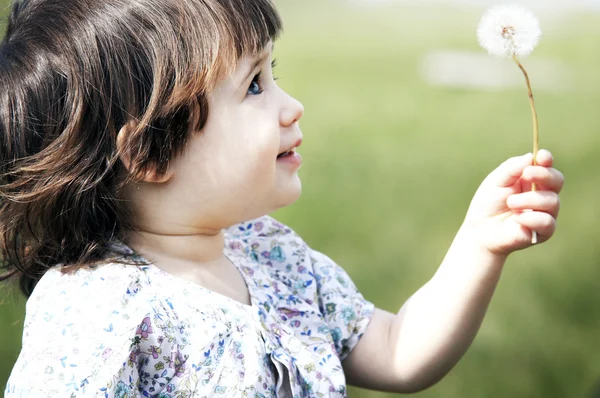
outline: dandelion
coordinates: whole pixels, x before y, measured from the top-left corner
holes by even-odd
[[[538,20],[531,12],[519,6],[513,5],[502,5],[490,9],[483,17],[478,28],[477,34],[480,45],[492,55],[498,57],[521,57],[529,55],[537,45],[541,36],[541,32]]]
[[[533,120],[533,144],[534,164],[535,166],[539,145],[539,138],[538,119],[530,81],[527,71],[517,58],[529,55],[538,43],[541,35],[538,19],[529,11],[519,6],[513,5],[502,5],[491,8],[482,18],[477,31],[478,40],[481,46],[488,51],[490,55],[501,57],[511,57],[523,73],[526,81]],[[532,231],[532,244],[537,243],[537,231]],[[534,183],[531,190],[535,191],[537,187]]]

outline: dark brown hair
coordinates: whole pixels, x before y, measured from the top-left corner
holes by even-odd
[[[182,151],[189,133],[201,130],[208,116],[208,97],[218,80],[232,72],[242,56],[256,54],[281,31],[281,21],[270,0],[18,0],[13,3],[5,36],[0,48],[0,266],[3,271],[0,280],[19,278],[22,292],[29,296],[37,282],[50,266],[63,263],[71,270],[97,262],[109,254],[109,242],[131,226],[128,208],[119,197],[120,191],[133,175],[151,170],[160,175],[166,172],[169,161]],[[117,149],[116,135],[127,122],[134,126],[120,154]],[[129,174],[119,159],[120,155],[132,160]]]

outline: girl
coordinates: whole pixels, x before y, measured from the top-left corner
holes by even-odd
[[[6,397],[192,397],[341,397],[346,395],[346,383],[379,390],[407,392],[422,390],[441,379],[463,355],[477,331],[509,253],[530,246],[532,229],[543,242],[553,235],[563,180],[547,151],[540,152],[535,166],[531,154],[509,159],[489,175],[478,190],[462,225],[438,272],[395,315],[375,308],[357,290],[344,271],[325,255],[313,250],[289,228],[265,215],[295,201],[300,193],[299,168],[303,106],[279,88],[272,75],[272,44],[281,30],[280,18],[269,0],[19,0],[14,3],[0,53],[0,239],[5,279],[17,279],[28,299],[22,350],[5,390]],[[540,189],[530,192],[532,182]]]

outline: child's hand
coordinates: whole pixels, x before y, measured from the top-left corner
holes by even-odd
[[[553,161],[551,153],[545,150],[539,150],[537,158],[538,166],[533,166],[533,155],[529,154],[509,159],[492,172],[482,183],[471,202],[463,227],[471,230],[472,236],[479,240],[480,244],[492,253],[506,255],[531,245],[532,231],[536,231],[538,235],[538,242],[544,242],[553,235],[560,206],[558,194],[561,190],[564,182],[563,174],[552,167]],[[533,182],[537,187],[537,191],[531,192]]]

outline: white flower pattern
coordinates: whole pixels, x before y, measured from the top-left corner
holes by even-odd
[[[225,255],[234,263],[246,280],[253,303],[248,306],[192,283],[165,273],[120,243],[115,243],[113,249],[139,265],[110,263],[64,275],[57,266],[49,270],[39,282],[27,303],[22,350],[6,387],[5,397],[155,397],[162,398],[205,397],[346,397],[346,383],[341,362],[355,346],[366,329],[374,310],[373,304],[365,300],[343,269],[326,256],[309,248],[303,240],[289,228],[267,216],[226,229]]]

